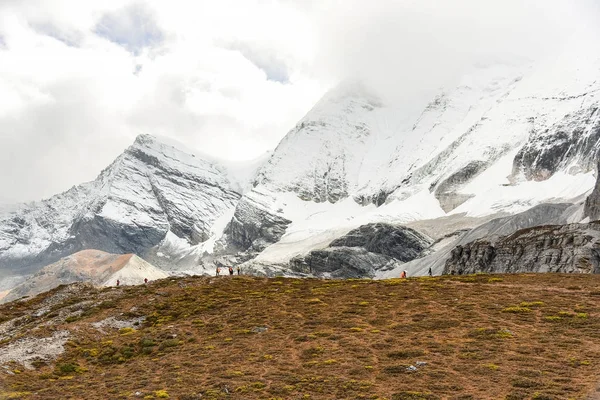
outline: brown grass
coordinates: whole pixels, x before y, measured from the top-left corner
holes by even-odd
[[[42,327],[34,334],[42,336],[52,329],[68,329],[73,333],[65,354],[53,364],[41,364],[35,371],[21,371],[14,375],[2,375],[0,398],[87,399],[165,398],[178,399],[522,399],[553,399],[584,398],[600,380],[600,304],[595,293],[600,292],[600,276],[532,275],[500,275],[501,282],[485,275],[381,281],[360,280],[272,279],[241,277],[166,279],[147,286],[92,291],[75,299],[65,299],[65,307],[80,301],[104,297],[80,319],[54,327]],[[148,321],[136,330],[113,330],[103,336],[89,323],[122,313],[121,318],[145,315]],[[0,320],[25,315],[49,293],[23,303],[12,303],[0,307]],[[42,325],[47,316],[28,321],[31,327]],[[406,369],[419,361],[428,363],[412,372]]]

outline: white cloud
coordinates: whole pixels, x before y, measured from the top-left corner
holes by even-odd
[[[166,135],[221,157],[233,159],[253,158],[274,147],[283,135],[323,92],[324,86],[304,73],[310,53],[302,35],[277,33],[284,26],[297,28],[307,20],[291,10],[261,2],[169,2],[110,2],[56,1],[5,2],[0,5],[0,114],[0,187],[5,188],[1,202],[31,200],[50,195],[83,181],[90,180],[142,132]],[[280,68],[285,72],[285,84],[273,81],[269,75]],[[241,49],[249,49],[246,58]]]
[[[0,9],[0,202],[32,200],[47,196],[94,177],[142,132],[169,136],[205,152],[229,159],[249,159],[271,149],[332,83],[350,75],[361,75],[382,91],[409,99],[456,78],[472,63],[519,57],[536,57],[558,45],[568,32],[597,15],[594,1],[576,3],[557,0],[489,0],[403,0],[343,0],[199,0],[195,1],[129,0],[3,0]]]
[[[105,13],[96,24],[93,30],[96,34],[124,47],[137,56],[144,48],[156,46],[162,43],[165,38],[165,33],[157,26],[155,13],[143,3],[133,3],[119,10]]]
[[[582,24],[584,15],[598,17],[597,9],[592,13],[596,0],[565,1],[561,0],[407,0],[403,1],[383,0],[368,3],[361,0],[345,0],[342,6],[336,8],[336,19],[327,15],[332,2],[323,1],[319,22],[319,35],[324,41],[319,51],[321,73],[335,76],[361,76],[388,95],[409,101],[423,94],[430,96],[438,87],[455,83],[466,70],[475,64],[535,60],[550,52],[557,51]]]

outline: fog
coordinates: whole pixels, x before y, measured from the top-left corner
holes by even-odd
[[[593,1],[570,2],[557,0],[517,0],[495,1],[461,0],[445,1],[435,0],[391,1],[383,0],[372,2],[349,0],[336,12],[336,19],[324,14],[320,21],[319,36],[324,40],[318,56],[324,61],[319,72],[334,79],[343,76],[360,76],[383,94],[393,99],[407,101],[424,96],[428,97],[440,87],[455,85],[462,76],[475,66],[490,65],[501,63],[513,64],[535,62],[555,55],[575,37],[585,35],[581,32],[597,22],[598,4]]]

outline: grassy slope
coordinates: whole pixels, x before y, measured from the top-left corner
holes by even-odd
[[[36,325],[52,317],[61,318],[77,307],[77,302],[92,298],[97,305],[86,309],[83,318],[67,323],[62,319],[57,326],[43,327],[30,335],[49,336],[51,329],[69,329],[73,335],[62,358],[32,371],[21,371],[14,375],[1,375],[0,398],[87,399],[153,398],[191,399],[477,399],[500,398],[517,399],[584,398],[600,381],[600,276],[539,275],[469,276],[380,281],[360,280],[268,279],[244,277],[198,278],[159,281],[146,286],[92,290],[55,306],[50,314],[25,323]],[[109,329],[105,335],[90,326],[91,322],[124,312],[121,318],[149,316],[137,331]],[[0,318],[6,319],[25,314],[57,290],[26,302],[0,306]],[[420,360],[428,364],[414,372],[407,372],[406,367]]]

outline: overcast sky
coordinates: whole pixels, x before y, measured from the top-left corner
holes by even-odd
[[[359,76],[384,96],[409,101],[442,85],[449,85],[474,64],[527,59],[542,59],[564,43],[577,29],[599,21],[597,0],[199,0],[190,1],[114,0],[0,0],[0,203],[38,200],[92,179],[142,133],[167,135],[203,152],[225,159],[242,160],[254,158],[273,148],[330,86],[347,77]]]

